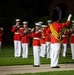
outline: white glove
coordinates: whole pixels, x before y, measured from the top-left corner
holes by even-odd
[[[67,21],[71,21],[70,20],[72,16],[72,14],[69,14]]]

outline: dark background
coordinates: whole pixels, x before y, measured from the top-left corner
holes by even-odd
[[[13,32],[12,34],[11,29],[13,25],[14,23],[15,25],[15,20],[16,18],[20,18],[21,19],[21,23],[22,25],[22,21],[28,21],[29,23],[29,27],[32,27],[32,25],[35,21],[36,23],[36,20],[42,17],[48,16],[49,18],[51,10],[53,10],[54,7],[59,6],[61,8],[62,12],[62,18],[63,18],[67,17],[69,13],[73,14],[74,16],[74,0],[1,0],[0,3],[0,27],[3,27],[4,29],[3,41],[3,45],[12,45],[13,43]]]

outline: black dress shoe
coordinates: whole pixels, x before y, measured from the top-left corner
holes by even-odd
[[[55,67],[50,67],[53,68],[60,68],[60,66],[53,66]]]
[[[33,67],[40,67],[40,65],[33,65]]]

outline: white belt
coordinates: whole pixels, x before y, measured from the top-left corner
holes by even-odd
[[[63,35],[61,36],[63,37],[67,37],[69,36]]]
[[[14,34],[21,34],[16,32],[15,32]]]
[[[40,40],[40,38],[34,38],[32,39]]]

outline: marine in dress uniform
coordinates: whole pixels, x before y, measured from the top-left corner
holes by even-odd
[[[40,40],[41,48],[40,55],[41,57],[45,57],[46,52],[46,48],[45,37],[45,30],[44,30],[46,26],[47,28],[47,25],[42,25],[41,32],[42,30],[42,36]]]
[[[30,41],[30,35],[29,37],[30,28],[28,28],[28,22],[24,21],[23,24],[23,28],[21,32],[21,37],[22,49],[22,57],[24,58],[28,58],[28,48]]]
[[[52,24],[51,26],[50,24],[50,29],[52,34],[51,37],[51,68],[60,68],[58,65],[59,56],[60,46],[61,44],[59,38],[60,37],[59,34],[60,29],[66,27],[70,24],[70,19],[72,15],[70,14],[68,17],[67,22],[63,23],[59,23],[59,21],[61,18],[61,11],[59,7],[56,7],[52,12],[51,16]]]
[[[3,29],[4,28],[0,27],[0,52],[1,52],[2,40],[3,33]]]
[[[14,43],[14,56],[16,57],[20,57],[21,55],[21,43],[20,30],[20,19],[16,19],[16,24],[14,26],[13,24],[12,31],[14,34],[14,39],[13,37]]]
[[[50,42],[51,38],[51,33],[49,32],[50,30],[49,29],[49,25],[53,22],[50,20],[46,21],[48,22],[48,25],[45,29],[45,38],[46,46],[46,50],[47,58],[51,58],[51,46]]]
[[[33,49],[34,61],[34,67],[40,67],[40,39],[42,35],[42,33],[40,29],[41,29],[41,24],[39,23],[35,23],[36,27],[35,28],[35,33],[34,31],[33,33],[34,29],[31,30],[32,32],[30,36],[33,37],[33,43],[32,46],[33,44]]]
[[[71,50],[72,56],[72,60],[74,60],[74,20],[72,20],[72,28],[70,29],[70,33],[71,37],[70,35],[70,40]]]
[[[69,29],[65,29],[62,35],[62,42],[61,40],[62,46],[62,56],[65,57],[66,57],[66,53],[67,49],[68,39]]]

